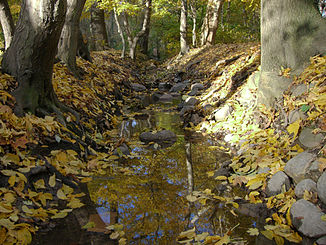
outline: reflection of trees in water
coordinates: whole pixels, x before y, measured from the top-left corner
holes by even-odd
[[[198,213],[199,207],[192,206],[185,198],[188,193],[194,189],[200,189],[204,186],[213,189],[215,185],[214,179],[208,180],[206,172],[212,169],[217,160],[221,158],[220,154],[215,152],[208,148],[209,145],[205,139],[201,138],[194,142],[183,137],[178,137],[177,142],[171,147],[157,151],[144,150],[137,152],[143,155],[143,159],[130,159],[119,165],[127,166],[132,172],[132,174],[124,174],[120,172],[111,173],[109,177],[95,179],[89,186],[93,200],[105,200],[106,206],[111,208],[111,203],[116,203],[110,211],[113,216],[118,217],[118,223],[123,224],[128,244],[137,243],[149,243],[174,244],[177,236],[190,225],[191,218]],[[213,229],[208,220],[202,220],[207,223],[201,227],[207,226],[211,230]],[[160,124],[166,123],[170,120],[162,119]]]

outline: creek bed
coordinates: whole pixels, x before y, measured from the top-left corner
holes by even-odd
[[[187,160],[186,147],[190,147],[190,160],[192,164],[194,190],[222,190],[224,196],[229,197],[239,196],[244,197],[244,191],[237,188],[221,188],[220,182],[207,176],[207,172],[217,168],[225,161],[230,159],[230,155],[222,151],[208,138],[201,136],[191,136],[182,127],[182,122],[177,112],[167,107],[158,108],[156,104],[155,109],[148,109],[138,114],[145,114],[144,118],[126,120],[121,123],[118,137],[125,137],[131,150],[133,157],[119,162],[120,171],[108,173],[108,177],[102,176],[94,179],[88,186],[92,199],[98,206],[97,210],[105,223],[109,225],[117,223],[122,224],[128,244],[178,244],[176,240],[180,233],[195,226],[197,234],[206,232],[211,235],[218,235],[222,236],[228,232],[233,231],[231,237],[238,241],[233,244],[255,244],[255,238],[248,235],[247,230],[257,226],[259,217],[254,218],[229,212],[230,206],[208,200],[206,205],[202,205],[197,202],[192,203],[187,200],[188,190],[188,181],[186,161]],[[169,147],[156,150],[139,142],[139,134],[144,131],[166,129],[174,132],[177,136],[177,142]]]

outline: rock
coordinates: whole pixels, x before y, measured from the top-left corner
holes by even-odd
[[[308,86],[305,84],[301,84],[297,86],[293,89],[292,90],[292,95],[297,97],[302,95],[306,92],[308,91]]]
[[[297,183],[304,179],[305,179],[305,177],[308,172],[308,170],[311,166],[313,159],[314,161],[315,155],[312,154],[305,151],[299,154],[288,161],[284,169],[284,172],[293,179],[295,183]]]
[[[199,124],[202,120],[202,118],[197,114],[192,114],[191,117],[190,123],[191,121],[195,126]]]
[[[308,237],[315,238],[320,237],[326,235],[326,221],[321,220],[321,216],[326,215],[322,211],[309,201],[302,199],[300,199],[293,204],[290,211],[292,222],[295,228],[304,235]]]
[[[191,86],[191,90],[195,89],[199,90],[203,90],[205,88],[203,84],[199,83],[196,83]]]
[[[214,114],[214,117],[216,121],[221,121],[226,119],[228,115],[232,112],[232,107],[228,105],[223,106],[220,110],[219,108]]]
[[[271,196],[279,194],[285,191],[289,190],[290,186],[290,182],[289,178],[283,171],[279,171],[273,175],[267,183],[267,185],[266,192],[268,196]]]
[[[177,139],[176,134],[171,131],[167,130],[163,130],[156,133],[149,132],[145,132],[141,133],[139,137],[141,141],[146,143],[153,142],[157,143],[161,145],[171,145],[175,143]]]
[[[185,100],[184,105],[185,106],[194,106],[198,104],[199,102],[199,100],[193,97],[189,97]]]
[[[324,237],[319,238],[316,242],[317,245],[326,245],[326,236],[322,236]]]
[[[325,171],[319,179],[317,183],[317,190],[318,196],[323,203],[326,204],[326,173]]]
[[[172,87],[170,83],[159,83],[158,88],[160,91],[166,91],[170,89]]]
[[[260,166],[257,173],[260,174],[265,173],[269,173],[271,169],[268,167],[266,167],[262,168]]]
[[[198,89],[193,89],[187,94],[190,96],[197,96],[199,91]]]
[[[121,145],[116,149],[115,149],[113,154],[119,156],[121,156],[121,154],[124,155],[130,155],[130,151],[128,146],[126,146],[128,145],[124,143]]]
[[[185,83],[178,83],[174,85],[170,90],[170,92],[180,92],[184,90],[186,88],[187,84]]]
[[[194,106],[185,106],[181,109],[180,114],[180,116],[182,116],[187,112],[192,111],[194,108]]]
[[[320,169],[320,167],[319,167],[322,162],[318,159],[317,160],[313,162],[310,168],[308,169],[307,176],[309,178],[316,182],[317,182],[321,175],[322,175],[322,171]]]
[[[162,95],[159,99],[159,101],[164,102],[171,102],[173,100],[173,96],[170,94],[166,94]]]
[[[131,86],[132,90],[136,91],[137,92],[141,92],[146,90],[146,87],[143,85],[136,83],[131,83]]]
[[[151,96],[152,100],[155,102],[159,101],[160,97],[163,95],[161,92],[154,92]]]
[[[313,134],[313,129],[308,128],[304,128],[300,134],[299,137],[299,141],[304,147],[309,148],[314,148],[320,145],[322,142],[324,138],[323,134],[319,133],[317,134]]]
[[[298,120],[303,119],[307,118],[306,117],[305,113],[300,110],[295,110],[290,112],[288,117],[289,123],[290,124],[291,124],[297,121]]]
[[[317,192],[317,186],[315,182],[313,180],[309,179],[305,179],[301,181],[300,181],[295,188],[295,195],[299,198],[303,198],[304,194],[304,193],[306,190],[310,192]]]

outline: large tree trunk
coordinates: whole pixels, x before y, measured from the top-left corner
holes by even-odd
[[[209,0],[207,4],[207,9],[202,28],[201,39],[201,45],[213,45],[215,42],[216,32],[218,28],[218,25],[220,17],[221,10],[225,0]]]
[[[0,0],[0,20],[4,36],[5,44],[5,50],[7,50],[11,43],[13,35],[14,29],[14,24],[10,10],[7,0]]]
[[[123,22],[127,36],[129,45],[129,54],[132,60],[133,58],[133,61],[136,57],[135,55],[136,51],[136,47],[139,40],[146,32],[150,25],[150,18],[151,14],[152,0],[146,0],[146,2],[144,12],[143,22],[141,30],[133,37],[132,35],[128,21],[128,17],[126,13],[124,13],[124,20]]]
[[[278,75],[281,67],[292,69],[291,74],[296,75],[300,73],[309,61],[310,57],[319,54],[326,54],[326,44],[325,40],[326,26],[326,22],[321,16],[313,1],[309,0],[262,0],[261,5],[261,78],[259,86],[259,102],[263,103],[267,105],[272,105],[275,98],[280,97],[282,93],[287,87],[291,80]]]
[[[90,27],[92,39],[92,50],[100,51],[104,50],[108,48],[108,36],[106,31],[104,10],[99,8],[98,6],[98,2],[95,1],[92,5],[90,9],[90,16],[91,14],[90,23]]]
[[[121,58],[124,58],[125,57],[126,45],[123,33],[119,20],[116,9],[114,6],[114,18],[117,26],[118,32],[120,36],[122,43],[122,47]]]
[[[16,99],[16,106],[15,111],[18,115],[22,115],[28,111],[41,115],[45,115],[49,112],[55,112],[61,117],[61,110],[69,110],[69,108],[61,104],[58,100],[52,85],[52,76],[54,60],[60,35],[64,22],[66,10],[66,0],[45,0],[41,1],[35,0],[24,0],[22,3],[21,12],[13,38],[11,45],[5,53],[3,58],[2,65],[3,70],[16,78],[19,84],[18,88],[13,93]]]
[[[189,47],[187,43],[187,5],[187,0],[182,0],[181,2],[181,6],[180,23],[180,54],[182,55],[186,54],[189,50]]]
[[[80,17],[86,0],[67,0],[67,10],[64,27],[63,27],[61,35],[58,46],[58,58],[67,65],[68,69],[73,73],[76,78],[82,79],[82,75],[83,73],[81,69],[77,67],[76,60],[78,40],[79,24]]]

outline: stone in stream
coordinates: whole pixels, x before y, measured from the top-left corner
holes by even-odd
[[[170,90],[170,92],[180,92],[184,90],[186,88],[187,84],[185,83],[178,83],[174,85]]]
[[[266,192],[268,196],[273,196],[281,193],[285,191],[289,190],[290,186],[290,182],[289,178],[283,171],[279,171],[273,175],[267,183],[267,185]]]
[[[304,147],[309,148],[314,148],[320,145],[322,142],[324,138],[323,134],[320,133],[316,134],[313,133],[313,129],[308,128],[304,128],[300,134],[299,137],[299,141]]]
[[[299,198],[303,198],[304,194],[304,193],[307,189],[308,192],[317,192],[317,186],[315,182],[313,180],[309,179],[303,179],[305,180],[300,181],[295,188],[295,195]]]
[[[132,90],[136,91],[137,92],[141,92],[146,90],[146,87],[143,85],[136,83],[131,83],[131,86]]]
[[[123,143],[123,144],[118,147],[118,148],[114,150],[113,154],[117,156],[120,156],[121,154],[124,155],[130,155],[130,151],[128,146],[126,145],[128,144]]]
[[[307,173],[309,168],[311,167],[312,163],[315,158],[315,155],[307,152],[306,151],[299,154],[288,161],[284,169],[284,172],[293,179],[295,183],[297,183],[306,178]]]
[[[204,89],[204,85],[200,83],[196,83],[191,86],[191,90],[195,89],[202,90]]]
[[[300,199],[294,203],[291,207],[290,211],[292,223],[297,230],[307,237],[316,238],[326,235],[326,221],[323,221],[321,217],[325,214],[317,207],[312,203],[304,199]]]
[[[322,202],[326,205],[326,173],[325,171],[319,179],[317,183],[317,190],[318,196]]]
[[[139,137],[141,142],[148,143],[153,142],[157,143],[161,145],[171,145],[175,143],[177,139],[176,135],[174,132],[167,130],[163,130],[156,133],[149,132],[145,132],[141,133]]]
[[[159,99],[159,101],[164,102],[171,102],[173,100],[173,96],[170,94],[166,94],[162,95]]]

